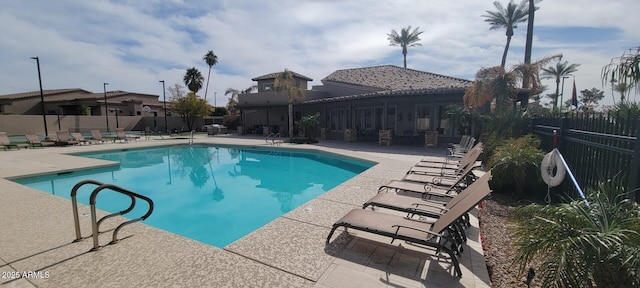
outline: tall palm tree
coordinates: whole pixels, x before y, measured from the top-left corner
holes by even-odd
[[[524,63],[527,64],[531,63],[533,38],[534,18],[536,9],[535,4],[543,0],[528,0],[529,5],[528,10],[527,32],[526,37],[525,50]],[[522,88],[529,88],[530,83],[527,76],[523,80]],[[521,102],[523,107],[526,107],[528,103],[528,99],[522,99],[523,101]]]
[[[544,58],[532,63],[515,65],[508,71],[502,67],[498,66],[480,69],[476,74],[476,79],[466,91],[463,97],[464,103],[466,108],[480,107],[486,103],[496,99],[496,108],[502,109],[511,106],[517,98],[518,90],[518,85],[523,78],[528,78],[532,86],[531,93],[534,94],[540,93],[542,86],[540,83],[539,70],[545,65],[554,60],[560,59],[563,55],[552,55]]]
[[[286,91],[288,96],[288,124],[289,136],[291,140],[293,137],[293,98],[304,97],[303,89],[295,85],[294,76],[292,72],[285,68],[284,72],[278,74],[274,82],[274,91]]]
[[[566,61],[562,62],[559,61],[555,66],[550,66],[546,68],[540,68],[543,72],[542,74],[543,78],[548,79],[555,79],[556,83],[556,87],[555,96],[560,95],[559,90],[560,82],[563,77],[571,74],[572,73],[577,71],[577,67],[581,64],[570,64]],[[555,98],[553,108],[555,109],[557,106],[557,97]]]
[[[486,18],[484,21],[490,23],[490,30],[505,28],[506,30],[507,41],[505,47],[502,58],[501,67],[505,67],[507,55],[509,48],[511,39],[514,33],[514,29],[517,28],[518,23],[521,23],[527,21],[529,9],[525,1],[523,1],[518,5],[511,0],[506,8],[499,2],[495,0],[494,5],[497,11],[486,11],[487,14],[482,16]]]
[[[210,51],[209,49],[208,53],[203,56],[203,59],[209,67],[208,75],[207,80],[204,98],[205,102],[207,98],[207,96],[208,88],[210,76],[211,68],[218,63],[218,58],[211,49]],[[214,98],[214,107],[215,105],[215,96]]]
[[[204,80],[202,75],[200,71],[194,67],[190,68],[188,68],[184,76],[183,80],[188,89],[194,93],[194,94],[202,88],[203,80]]]
[[[402,46],[402,52],[404,59],[404,68],[407,68],[407,64],[406,57],[408,52],[407,47],[421,46],[421,44],[417,42],[420,41],[419,35],[425,31],[419,31],[419,27],[417,27],[412,31],[410,26],[401,29],[400,33],[392,29],[390,33],[387,34],[390,42],[390,46]]]

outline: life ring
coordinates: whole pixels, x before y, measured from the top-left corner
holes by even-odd
[[[555,187],[559,185],[563,182],[566,172],[564,165],[561,164],[560,156],[555,148],[554,150],[544,156],[541,165],[541,175],[544,182],[550,187]],[[553,174],[555,169],[555,175]]]

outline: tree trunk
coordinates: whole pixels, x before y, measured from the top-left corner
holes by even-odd
[[[407,64],[406,55],[408,53],[404,52],[403,54],[404,62],[404,68],[407,68]]]
[[[556,88],[555,92],[554,107],[553,105],[554,110],[556,109],[559,96],[560,96],[559,93],[560,78],[558,76],[556,79]]]
[[[294,131],[293,122],[293,105],[291,99],[291,95],[289,98],[288,109],[289,131],[289,138],[292,139],[293,137],[293,129]]]
[[[507,40],[503,54],[501,63],[501,67],[503,68],[505,67],[508,50],[510,45],[511,37],[512,36],[507,36]]]
[[[206,87],[205,92],[204,99],[206,103],[208,88],[210,76],[211,66],[210,66],[208,74]]]

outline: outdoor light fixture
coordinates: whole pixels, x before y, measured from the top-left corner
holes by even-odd
[[[45,109],[45,105],[44,101],[42,84],[40,68],[39,61],[39,57],[35,56],[37,57],[32,57],[30,58],[36,60],[38,73],[40,91],[41,105],[45,134],[45,139],[48,135],[48,132],[46,118]]]
[[[108,113],[107,100],[106,85],[109,85],[109,83],[105,83],[107,82],[103,83],[104,93],[105,116],[106,120],[106,128],[107,132],[110,132],[109,128]]]

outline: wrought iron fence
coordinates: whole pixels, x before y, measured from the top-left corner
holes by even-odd
[[[626,183],[627,198],[640,202],[639,184],[640,148],[640,132],[640,120],[631,114],[624,115],[614,114],[587,114],[583,113],[573,114],[566,113],[533,118],[531,122],[531,131],[540,137],[543,150],[549,151],[556,146],[564,156],[581,187],[586,190],[595,186],[600,181],[610,179],[615,176],[621,177],[622,183]],[[568,191],[571,196],[576,196],[577,190]],[[558,133],[554,138],[554,131]]]

